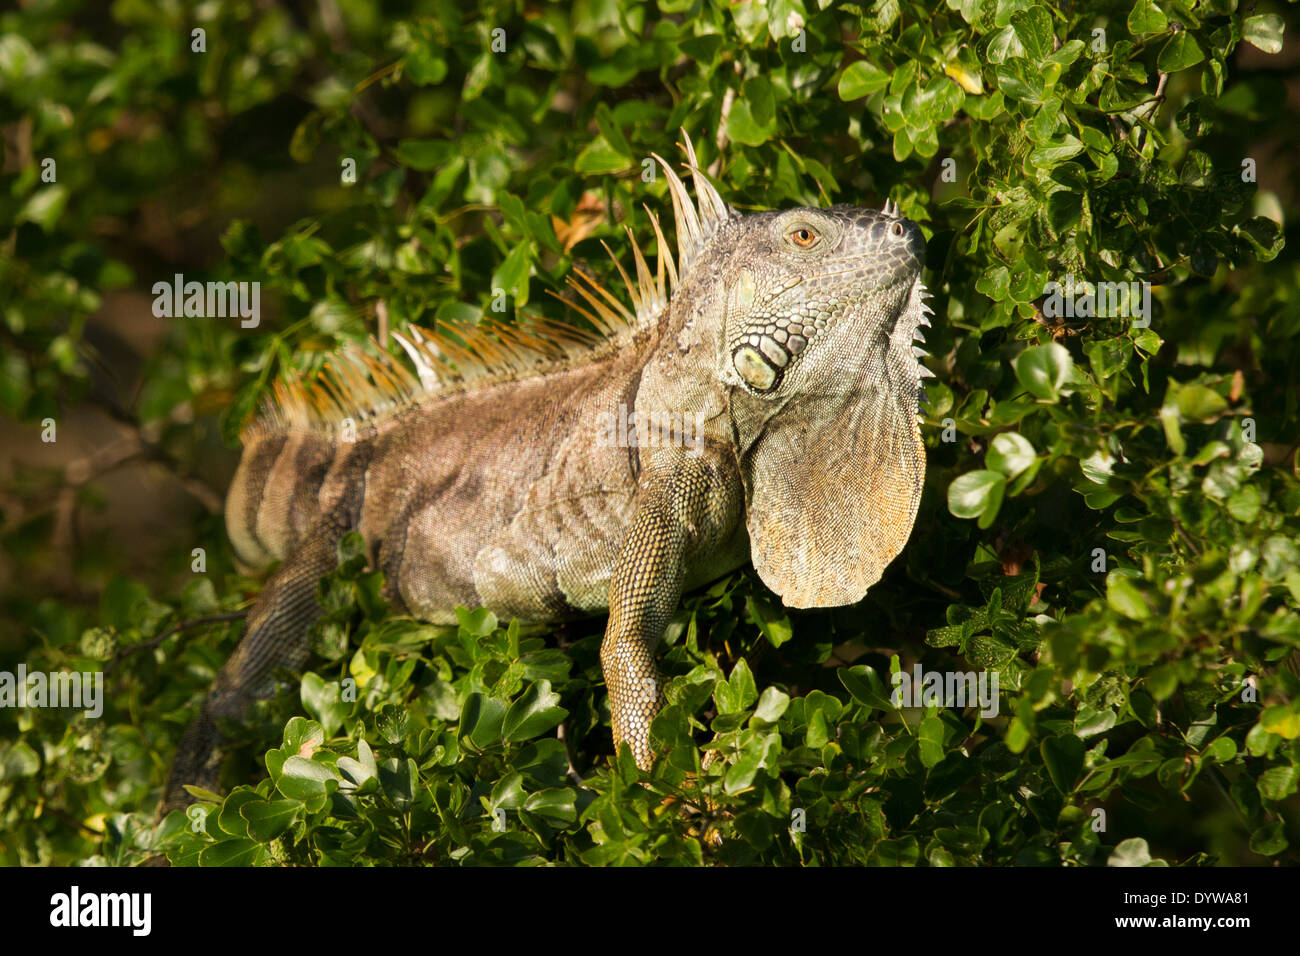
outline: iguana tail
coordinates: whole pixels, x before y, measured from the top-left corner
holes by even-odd
[[[253,605],[240,644],[219,673],[200,710],[183,737],[164,792],[160,813],[185,807],[193,800],[183,788],[186,783],[217,791],[224,740],[217,727],[220,718],[243,719],[252,700],[270,694],[276,669],[301,669],[310,657],[307,631],[321,612],[316,600],[318,580],[337,566],[336,545],[343,534],[355,526],[360,507],[360,491],[346,469],[328,511],[321,513],[321,490],[336,451],[327,437],[307,429],[293,428],[281,430],[262,429],[245,434],[245,452],[231,486],[226,509],[227,529],[239,560],[258,571],[278,559],[284,560]]]
[[[200,710],[183,737],[164,792],[160,813],[183,808],[194,801],[184,789],[186,783],[217,791],[224,739],[217,726],[219,718],[243,719],[252,700],[270,694],[276,669],[301,669],[310,657],[308,630],[321,612],[316,599],[318,580],[337,566],[336,547],[339,539],[349,526],[333,511],[318,521],[294,555],[273,575],[252,608],[240,644],[219,673]]]

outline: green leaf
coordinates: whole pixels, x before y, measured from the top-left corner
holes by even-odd
[[[1164,32],[1168,25],[1168,20],[1162,11],[1153,3],[1148,0],[1138,0],[1128,13],[1127,24],[1130,33],[1136,37]]]
[[[258,795],[248,788],[237,788],[226,797],[217,817],[217,830],[227,835],[241,838],[249,836],[247,819],[241,815],[242,806],[259,800]],[[209,827],[209,833],[215,832]]]
[[[1080,738],[1085,738],[1102,734],[1110,730],[1117,723],[1117,715],[1114,710],[1109,709],[1099,710],[1084,704],[1076,713],[1073,724],[1074,734]]]
[[[408,53],[402,64],[403,74],[418,86],[435,86],[443,82],[448,72],[447,63],[441,52],[423,45]]]
[[[468,741],[472,749],[481,752],[500,742],[503,723],[507,710],[506,702],[478,693],[472,693],[468,697],[463,708],[457,734],[460,739]]]
[[[1286,706],[1278,704],[1267,707],[1259,717],[1259,727],[1264,731],[1278,736],[1288,740],[1294,740],[1300,737],[1300,714]]]
[[[1041,169],[1051,169],[1067,161],[1083,150],[1083,143],[1072,135],[1065,135],[1046,142],[1031,152],[1030,157],[1031,164]]]
[[[1242,236],[1254,248],[1257,258],[1265,262],[1273,260],[1284,246],[1284,238],[1279,223],[1265,216],[1255,216],[1238,225],[1234,231]]]
[[[865,60],[859,60],[849,65],[840,76],[837,91],[841,100],[850,101],[858,99],[885,88],[889,83],[890,75],[884,70]]]
[[[987,57],[989,62],[993,64],[1002,64],[1013,58],[1025,56],[1025,49],[1014,27],[1008,24],[992,35],[987,48]]]
[[[1192,385],[1183,388],[1177,392],[1176,406],[1183,421],[1200,422],[1215,419],[1227,408],[1227,401],[1217,391],[1202,385]]]
[[[837,671],[837,676],[855,700],[871,709],[885,711],[893,709],[890,699],[890,692],[874,669],[865,665],[859,665],[849,668],[842,668]]]
[[[572,823],[577,820],[576,795],[571,788],[541,790],[529,795],[520,808],[526,812],[535,814],[559,825]]]
[[[495,298],[502,290],[513,299],[515,308],[521,307],[527,304],[529,297],[529,282],[536,250],[535,244],[529,240],[515,245],[492,275],[492,293]]]
[[[774,647],[780,647],[793,637],[793,629],[789,617],[779,606],[756,595],[750,595],[746,602],[746,618],[754,623]]]
[[[1045,767],[1054,786],[1063,794],[1067,795],[1072,792],[1082,770],[1084,755],[1084,744],[1080,738],[1071,734],[1044,739],[1040,747]]]
[[[583,175],[603,175],[621,171],[632,166],[632,160],[609,144],[609,142],[602,136],[594,139],[584,147],[574,161],[574,171]]]
[[[1294,766],[1270,768],[1261,774],[1257,782],[1257,787],[1261,796],[1267,800],[1281,801],[1295,793],[1297,789],[1297,783],[1300,778],[1300,770]]]
[[[421,171],[430,171],[447,162],[455,152],[455,144],[445,140],[423,139],[417,140],[409,139],[400,141],[394,151],[397,158],[404,166]]]
[[[532,683],[523,694],[508,709],[503,721],[503,736],[506,742],[515,743],[538,736],[556,726],[568,715],[568,711],[558,706],[561,697],[551,690],[550,681],[543,679]]]
[[[1009,99],[1031,103],[1040,103],[1046,90],[1043,77],[1026,59],[1016,58],[996,67],[995,72],[999,88]]]
[[[1033,396],[1043,401],[1054,402],[1058,401],[1064,386],[1071,378],[1073,371],[1073,361],[1067,349],[1056,343],[1029,347],[1015,358],[1012,363],[1018,381]]]
[[[1145,838],[1135,837],[1124,840],[1118,844],[1108,857],[1107,866],[1120,867],[1141,867],[1154,865],[1158,866],[1165,865],[1163,861],[1153,860]]]
[[[772,138],[776,131],[776,121],[774,112],[771,116],[756,115],[755,107],[739,96],[734,102],[726,123],[727,135],[734,141],[749,146],[760,146]]]
[[[404,761],[394,758],[382,762],[377,768],[380,785],[385,795],[398,812],[406,812],[413,802],[418,780],[418,773],[414,760],[409,758]]]
[[[386,704],[381,707],[376,717],[376,728],[389,744],[400,744],[405,740],[408,730],[410,714],[406,708],[391,704]]]
[[[1249,843],[1249,847],[1252,852],[1265,856],[1273,856],[1287,849],[1289,842],[1285,834],[1285,824],[1281,819],[1259,827],[1252,833]]]
[[[786,711],[790,702],[790,696],[776,687],[768,687],[763,692],[759,699],[751,720],[766,723],[776,723]]]
[[[1136,621],[1145,620],[1151,616],[1151,608],[1130,576],[1118,571],[1111,571],[1107,577],[1107,601],[1111,608],[1128,618]]]
[[[1180,30],[1172,35],[1162,48],[1157,59],[1157,66],[1160,71],[1166,73],[1174,73],[1200,63],[1204,58],[1204,54],[1194,38],[1187,30]]]
[[[307,712],[321,724],[325,737],[333,737],[342,724],[344,718],[351,709],[351,705],[342,701],[340,684],[334,681],[328,682],[313,672],[303,673],[300,689],[300,699]]]
[[[714,697],[718,705],[719,713],[724,714],[741,713],[754,704],[758,696],[754,678],[746,661],[742,658],[735,665],[728,680],[718,682],[714,689]]]
[[[1011,14],[1011,24],[1024,49],[1024,56],[1036,63],[1042,60],[1052,52],[1054,43],[1051,14],[1044,6],[1035,5]]]
[[[943,760],[944,754],[943,742],[944,732],[944,724],[942,719],[937,716],[926,716],[921,722],[917,731],[918,750],[921,762],[927,769],[935,767]]]
[[[18,741],[0,751],[0,781],[7,782],[16,780],[36,774],[40,768],[40,759],[36,752],[26,743],[22,741]]]
[[[1282,50],[1285,25],[1283,18],[1277,14],[1259,14],[1246,17],[1242,24],[1242,39],[1268,54],[1277,54]]]
[[[198,856],[200,865],[206,867],[237,867],[257,865],[265,856],[265,848],[252,839],[237,839],[219,842],[203,849]]]
[[[1009,479],[1021,474],[1035,462],[1036,454],[1033,445],[1017,432],[1004,432],[995,436],[986,455],[985,460],[990,469],[1000,472]]]
[[[727,771],[724,780],[724,791],[728,794],[736,794],[749,788],[760,767],[762,752],[755,746],[750,746]]]
[[[56,226],[68,202],[69,194],[67,187],[62,184],[55,184],[39,189],[29,197],[18,214],[17,222],[33,222],[47,233],[52,232]]]
[[[960,476],[951,483],[948,490],[948,506],[950,513],[959,518],[979,518],[986,514],[996,514],[1005,491],[1006,477],[998,472],[989,470],[976,470]]]
[[[338,784],[337,778],[323,765],[299,756],[291,756],[285,760],[280,777],[277,782],[277,788],[283,796],[291,800],[307,801],[314,797],[319,797],[329,794]]]
[[[281,800],[268,802],[255,801],[245,804],[240,808],[239,813],[248,823],[248,836],[260,843],[267,843],[287,830],[295,821],[303,806],[301,802],[294,800]]]
[[[1236,758],[1238,751],[1236,743],[1229,737],[1221,736],[1212,741],[1205,749],[1203,754],[1206,760],[1218,763],[1228,763]]]

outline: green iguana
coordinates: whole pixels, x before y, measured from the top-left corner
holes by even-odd
[[[660,156],[674,206],[678,249],[675,263],[652,212],[659,256],[655,275],[635,248],[635,281],[620,267],[632,308],[581,272],[570,282],[583,303],[576,307],[603,335],[552,322],[452,326],[443,332],[395,334],[412,367],[379,349],[345,352],[314,385],[278,383],[274,400],[243,433],[245,450],[227,501],[226,526],[238,558],[255,569],[282,560],[251,610],[243,637],[184,737],[164,795],[165,809],[187,804],[186,782],[215,789],[220,757],[219,717],[241,717],[251,699],[268,691],[275,668],[305,666],[319,578],[336,567],[336,544],[347,531],[360,531],[395,607],[433,623],[454,624],[456,606],[487,607],[501,617],[542,624],[609,611],[601,655],[616,744],[626,741],[641,768],[653,759],[648,728],[663,699],[653,653],[682,593],[752,561],[763,582],[793,608],[857,603],[908,541],[921,493],[925,463],[918,416],[921,327],[929,324],[921,276],[925,247],[920,229],[888,201],[882,212],[844,205],[739,215],[701,174],[690,139],[684,146],[699,204]]]

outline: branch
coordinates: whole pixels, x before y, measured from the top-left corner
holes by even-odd
[[[728,140],[726,133],[726,123],[736,97],[736,90],[734,86],[728,86],[724,93],[720,111],[715,142],[718,154],[713,163],[709,165],[707,172],[710,178],[717,179],[721,166]],[[740,76],[744,70],[737,60],[734,64],[734,71]]]
[[[1147,123],[1151,123],[1163,102],[1168,76],[1166,72],[1160,72],[1158,79],[1158,85],[1149,110],[1143,119]],[[1145,143],[1146,127],[1139,125],[1137,141],[1137,149],[1140,155]]]
[[[119,649],[114,655],[113,659],[105,666],[104,671],[106,677],[120,661],[130,655],[143,650],[155,648],[169,637],[180,631],[208,624],[226,622],[243,619],[247,616],[248,611],[239,611],[206,616],[177,623],[158,636],[150,640]]]

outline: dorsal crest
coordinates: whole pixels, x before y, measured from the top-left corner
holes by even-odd
[[[333,355],[319,372],[276,381],[260,412],[244,431],[245,442],[251,433],[307,428],[334,434],[346,420],[360,430],[422,400],[492,383],[532,377],[590,361],[622,346],[663,319],[670,297],[723,223],[738,217],[700,170],[693,144],[683,128],[682,135],[687,168],[695,184],[697,201],[692,200],[682,179],[662,157],[652,154],[664,171],[673,208],[678,251],[675,262],[657,216],[646,206],[657,244],[657,264],[653,273],[629,226],[635,279],[602,240],[624,284],[622,299],[576,265],[566,280],[574,296],[563,300],[597,331],[538,316],[526,316],[524,321],[441,321],[435,331],[412,326],[391,334],[408,361],[393,355],[372,337],[366,346],[352,345]]]

